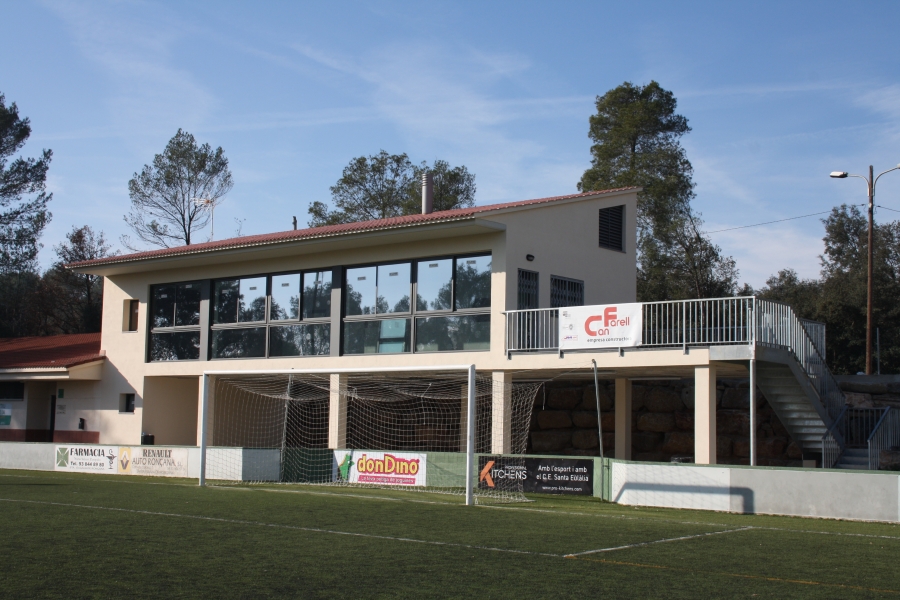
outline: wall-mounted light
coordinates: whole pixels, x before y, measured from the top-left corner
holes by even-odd
[[[526,260],[529,262],[530,262],[534,261],[535,257],[531,254],[527,254],[526,256]]]

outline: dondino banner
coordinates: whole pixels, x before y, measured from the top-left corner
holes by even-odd
[[[619,304],[559,308],[559,350],[601,348],[614,348],[640,346],[642,334],[642,305],[638,303]]]
[[[333,480],[355,483],[407,486],[426,486],[426,455],[417,453],[383,452],[344,450],[335,450],[334,455]]]
[[[117,473],[122,474],[150,476],[183,477],[188,477],[188,448],[159,448],[151,446],[142,446],[138,447],[118,447]]]
[[[55,470],[88,473],[103,473],[116,474],[116,463],[118,447],[114,446],[56,446],[56,457]]]

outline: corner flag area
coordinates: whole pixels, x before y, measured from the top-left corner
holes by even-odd
[[[749,596],[831,598],[900,596],[900,525],[626,507],[583,497],[531,496],[528,504],[466,507],[461,497],[387,490],[296,485],[200,488],[194,481],[0,470],[0,503],[4,516],[0,547],[4,560],[3,597],[254,597],[498,597],[654,597],[677,598]]]

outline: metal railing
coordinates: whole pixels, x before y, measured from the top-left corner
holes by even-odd
[[[884,411],[867,441],[870,470],[878,470],[880,467],[881,451],[900,448],[900,410],[894,409],[887,407]]]
[[[506,350],[508,354],[514,351],[535,351],[558,350],[559,344],[559,309],[534,309],[511,311],[506,312]]]
[[[788,350],[800,364],[831,418],[835,419],[844,407],[844,396],[825,363],[824,356],[825,327],[821,323],[799,319],[790,306],[753,297],[726,298],[642,303],[643,320],[641,345],[645,347],[662,347],[755,344]],[[506,313],[506,352],[559,350],[559,308],[510,311]]]
[[[839,427],[847,407],[844,408],[834,420],[834,421],[822,438],[822,468],[832,468],[839,460],[843,450],[843,440],[838,440],[839,432]]]

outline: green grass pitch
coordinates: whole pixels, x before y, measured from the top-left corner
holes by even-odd
[[[401,597],[518,598],[647,598],[748,597],[771,598],[900,597],[900,525],[624,507],[589,498],[542,496],[522,504],[466,507],[458,497],[435,494],[313,486],[197,487],[196,481],[0,470],[0,508],[2,514],[0,598],[208,597],[223,598],[394,598]]]

